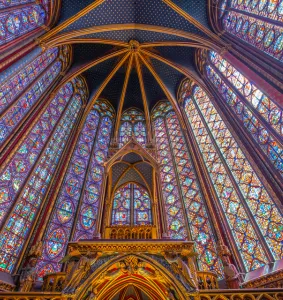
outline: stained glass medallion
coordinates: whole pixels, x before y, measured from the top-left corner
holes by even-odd
[[[283,31],[282,22],[283,18],[282,11],[282,1],[272,1],[274,0],[266,1],[229,1],[221,0],[219,3],[219,16],[222,23],[223,29],[233,35],[247,43],[262,51],[278,60],[282,60],[283,40]]]
[[[39,4],[34,4],[32,3],[29,5],[21,7],[17,7],[12,10],[2,11],[0,10],[0,45],[3,45],[39,27],[44,24],[47,16],[47,12],[43,6]],[[2,5],[3,7],[3,1],[0,2],[0,9]]]

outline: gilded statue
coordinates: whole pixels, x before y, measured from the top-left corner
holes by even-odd
[[[28,262],[25,268],[23,268],[20,277],[20,291],[23,292],[28,292],[32,290],[35,282],[37,278],[37,273],[35,268],[38,258],[42,256],[43,246],[42,240],[37,242],[32,246],[28,254]]]
[[[91,253],[87,251],[86,255],[80,257],[80,258],[75,264],[74,262],[72,268],[70,271],[66,285],[63,291],[65,293],[71,293],[75,292],[79,285],[81,281],[89,272],[91,268],[91,265],[96,262],[98,258],[103,254],[99,252],[97,252],[95,258],[91,257]]]
[[[22,292],[30,292],[33,288],[33,286],[37,278],[37,273],[35,268],[37,260],[34,258],[32,259],[30,259],[28,265],[22,271],[20,278],[20,289],[18,289]]]
[[[164,255],[165,259],[169,262],[173,269],[175,273],[179,274],[182,282],[184,286],[188,286],[193,288],[197,290],[198,288],[196,283],[192,275],[189,267],[182,259],[182,258],[175,253],[174,252],[170,253],[166,253],[166,252],[162,255]]]

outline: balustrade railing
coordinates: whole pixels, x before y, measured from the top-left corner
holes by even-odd
[[[66,275],[66,273],[64,272],[59,272],[55,273],[52,273],[45,275],[43,279],[43,283],[42,290],[45,292],[58,292],[62,291],[63,286],[65,281]]]
[[[120,225],[113,225],[111,226],[107,226],[105,229],[105,238],[107,239],[128,240],[135,240],[152,239],[156,239],[157,237],[156,231],[156,227],[152,225],[130,226]]]
[[[198,284],[199,290],[205,290],[214,289],[218,289],[219,287],[218,288],[217,274],[213,272],[206,271],[199,271],[197,272]]]

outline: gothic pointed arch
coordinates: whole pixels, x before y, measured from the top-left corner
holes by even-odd
[[[282,132],[281,128],[283,123],[282,116],[282,103],[278,102],[279,98],[267,88],[263,86],[253,77],[249,76],[245,76],[245,73],[235,67],[225,58],[213,51],[204,51],[199,54],[203,59],[199,67],[204,77],[212,86],[216,93],[218,98],[222,101],[229,111],[233,118],[237,120],[242,130],[246,133],[253,144],[259,156],[264,158],[268,165],[272,176],[278,178],[282,177],[283,159],[282,155],[283,147]],[[280,182],[282,180],[276,179]]]
[[[216,31],[230,35],[232,43],[248,45],[252,48],[246,47],[249,51],[257,53],[262,52],[264,57],[266,55],[278,61],[282,62],[283,36],[282,1],[246,1],[220,0],[215,2],[211,1],[210,6],[212,23]]]
[[[83,282],[82,287],[75,296],[75,299],[79,299],[94,292],[98,299],[110,299],[131,282],[140,289],[151,299],[168,299],[167,297],[170,292],[180,299],[185,299],[186,290],[193,290],[193,287],[183,286],[175,277],[170,275],[170,267],[166,260],[155,258],[155,255],[135,254],[128,255],[120,255],[117,257],[107,257],[107,263],[97,270],[92,273],[90,277]],[[104,276],[100,276],[103,271]]]
[[[104,184],[106,197],[104,205],[104,209],[103,222],[101,224],[101,230],[104,238],[109,238],[120,239],[124,236],[129,236],[128,239],[141,239],[146,237],[151,238],[156,238],[160,233],[156,209],[158,196],[156,190],[158,165],[154,156],[150,153],[132,136],[131,139],[121,148],[116,152],[110,153],[110,157],[105,165],[105,170],[108,175],[104,179],[106,184]]]
[[[12,273],[16,268],[31,235],[34,227],[39,218],[41,209],[45,206],[46,193],[54,180],[60,159],[79,118],[85,98],[85,87],[81,78],[77,78],[59,88],[54,96],[50,96],[44,108],[29,128],[27,134],[18,144],[9,157],[1,167],[1,195],[2,199],[1,204],[1,227],[0,231],[1,249],[1,271]]]
[[[34,40],[47,31],[56,23],[60,13],[61,0],[42,0],[38,1],[30,0],[18,0],[14,1],[2,1],[0,5],[0,52],[5,56],[15,52],[15,48],[24,54],[33,49],[35,45]],[[27,50],[23,48],[27,46]]]
[[[69,240],[79,240],[93,237],[99,211],[101,194],[102,183],[104,174],[104,162],[106,161],[113,123],[113,119],[115,111],[106,100],[102,99],[97,101],[85,120],[69,161],[64,178],[57,188],[57,192],[50,201],[53,207],[49,221],[46,225],[45,230],[41,233],[43,241],[43,256],[38,262],[37,267],[40,279],[49,271],[59,271],[61,267],[59,263],[65,254],[67,245]]]
[[[201,254],[200,258],[201,262],[200,267],[206,270],[213,270],[217,272],[221,272],[219,263],[216,253],[216,238],[213,230],[208,212],[198,181],[197,176],[187,146],[186,141],[176,114],[173,110],[171,104],[166,101],[160,101],[154,108],[152,112],[152,117],[156,146],[159,159],[162,191],[166,214],[167,225],[170,238],[177,239],[191,238],[192,240],[196,241],[198,250]]]
[[[0,149],[4,150],[11,141],[16,137],[20,127],[23,132],[19,132],[19,136],[24,132],[22,125],[27,123],[35,117],[35,113],[43,107],[44,103],[43,99],[45,99],[55,86],[57,82],[70,66],[72,54],[72,48],[68,46],[51,48],[43,52],[38,48],[31,52],[29,56],[14,64],[1,74],[0,101],[0,128],[1,132],[0,137]]]

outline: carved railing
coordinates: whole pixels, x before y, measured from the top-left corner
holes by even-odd
[[[107,226],[105,229],[105,237],[106,239],[127,240],[135,240],[152,239],[156,239],[157,237],[156,231],[156,227],[152,225],[131,226],[117,225],[113,225],[111,226]]]
[[[197,274],[198,284],[199,290],[203,290],[218,289],[219,287],[218,288],[217,274],[213,272],[205,271],[207,272],[202,271],[198,271]]]
[[[59,272],[55,273],[52,273],[45,275],[43,279],[43,283],[42,290],[45,292],[61,292],[65,281],[66,275],[66,273],[64,272]]]
[[[243,290],[203,290],[198,293],[190,293],[186,299],[207,300],[262,300],[283,300],[283,294],[282,289],[256,289],[258,290],[250,289],[245,289]],[[18,292],[5,292],[0,294],[0,300],[63,300],[67,300],[69,296],[60,294],[61,293],[31,292],[24,293]]]
[[[67,299],[66,297],[62,297],[61,293],[52,293],[34,292],[4,292],[0,294],[0,300],[58,300]]]
[[[275,272],[272,272],[259,276],[258,277],[251,280],[249,280],[243,283],[242,286],[244,288],[279,288],[283,289],[283,271],[282,269]]]
[[[222,300],[277,300],[282,300],[283,298],[283,294],[282,289],[250,289],[234,290],[220,289],[222,290],[204,291],[200,291],[198,295],[193,295],[193,298],[200,300],[213,300],[217,299]]]

